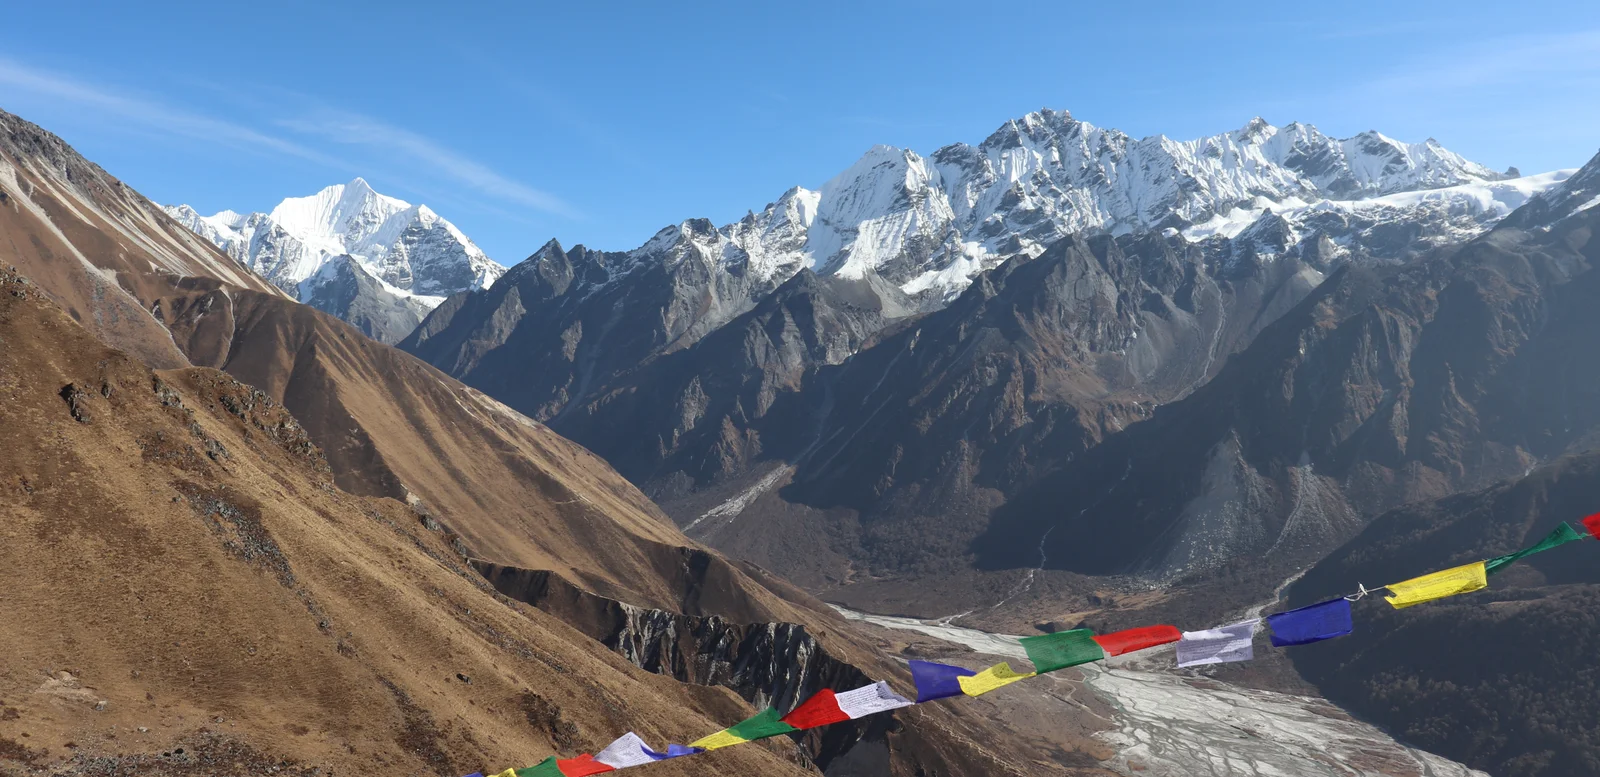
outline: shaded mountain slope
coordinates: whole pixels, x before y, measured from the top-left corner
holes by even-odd
[[[985,565],[1034,566],[1042,553],[1053,568],[1098,575],[1128,575],[1149,585],[1202,575],[1245,576],[1235,589],[1252,598],[1349,538],[1371,517],[1398,504],[1474,488],[1526,471],[1537,463],[1593,444],[1600,419],[1596,366],[1576,356],[1600,349],[1589,317],[1600,292],[1592,232],[1599,214],[1591,210],[1568,218],[1551,231],[1502,228],[1452,252],[1391,270],[1347,268],[1334,275],[1293,311],[1269,327],[1208,384],[1045,478],[1002,509],[977,549]],[[1241,603],[1214,596],[1212,604],[1226,610]]]
[[[619,376],[592,400],[567,407],[558,422],[566,435],[578,438],[635,482],[649,484],[658,495],[684,491],[729,474],[746,472],[754,462],[793,453],[806,431],[800,427],[810,414],[794,406],[794,393],[800,390],[806,374],[818,365],[840,363],[853,354],[900,313],[866,282],[822,277],[804,269],[748,311],[688,347],[654,357]]]
[[[605,253],[576,246],[568,252],[553,240],[483,291],[456,295],[445,301],[399,346],[540,421],[559,416],[573,402],[590,399],[614,378],[654,356],[685,346],[745,311],[782,282],[754,271],[748,257],[729,259],[708,242],[715,234],[708,222],[689,221],[678,231],[667,231],[633,253]]]
[[[1600,774],[1600,738],[1589,723],[1600,715],[1600,670],[1593,661],[1600,644],[1600,543],[1589,541],[1530,556],[1493,578],[1487,591],[1397,611],[1375,598],[1360,604],[1355,634],[1293,652],[1296,666],[1329,697],[1416,744],[1496,774],[1517,777]],[[1409,505],[1376,518],[1362,533],[1310,570],[1291,590],[1292,603],[1305,603],[1349,589],[1357,580],[1374,587],[1431,571],[1512,552],[1539,542],[1563,520],[1575,522],[1600,507],[1600,454],[1589,452],[1559,459],[1525,477],[1479,491]]]
[[[317,273],[301,284],[305,304],[329,313],[352,324],[365,335],[381,342],[393,344],[411,333],[431,309],[417,298],[394,293],[356,260],[348,256],[339,256],[325,262]]]
[[[1176,237],[1145,236],[1065,238],[1034,259],[1023,255],[982,276],[947,308],[881,330],[858,352],[835,364],[815,361],[799,386],[781,393],[764,419],[747,426],[764,444],[763,457],[705,472],[692,484],[727,501],[709,503],[663,479],[641,481],[698,538],[818,588],[831,588],[852,574],[900,576],[948,571],[965,564],[968,543],[986,527],[989,514],[1045,470],[1080,455],[1106,436],[1149,415],[1153,406],[1187,394],[1279,312],[1291,306],[1322,277],[1317,270],[1294,256],[1263,263],[1249,250],[1218,256]],[[791,552],[816,536],[824,538],[825,557]],[[589,440],[586,429],[572,427],[577,439]],[[630,478],[646,474],[623,466]],[[709,348],[715,334],[693,349]]]

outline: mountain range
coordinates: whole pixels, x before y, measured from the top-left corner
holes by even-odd
[[[598,747],[602,728],[673,737],[681,717],[735,720],[766,704],[786,709],[815,689],[903,675],[899,659],[945,649],[868,632],[820,601],[1014,634],[1172,622],[1192,629],[1259,611],[1287,586],[1289,602],[1320,601],[1341,586],[1510,551],[1582,511],[1600,428],[1600,374],[1579,355],[1593,352],[1600,155],[1579,170],[1499,174],[1439,146],[1262,122],[1196,141],[1137,140],[1048,109],[1007,122],[982,143],[919,153],[880,145],[815,191],[797,187],[731,225],[685,219],[628,252],[549,243],[503,273],[448,221],[353,182],[246,217],[155,206],[39,128],[0,112],[0,259],[0,341],[30,344],[4,356],[9,458],[0,483],[21,501],[1,570],[88,566],[45,588],[15,578],[31,624],[47,624],[53,601],[124,603],[114,614],[70,607],[67,636],[92,658],[70,667],[44,625],[0,635],[5,651],[53,671],[0,663],[0,697],[42,735],[0,745],[40,765],[85,758],[150,767],[99,730],[85,694],[109,696],[121,732],[157,715],[152,744],[193,748],[197,758],[362,771],[376,754],[407,770]],[[1190,677],[1192,683],[1273,685],[1325,696],[1429,749],[1494,773],[1546,777],[1597,771],[1600,744],[1558,716],[1585,709],[1594,678],[1528,668],[1489,674],[1473,659],[1426,662],[1439,651],[1511,657],[1532,634],[1562,633],[1546,665],[1576,664],[1600,631],[1583,613],[1600,580],[1552,554],[1511,573],[1491,607],[1468,601],[1423,621],[1372,614],[1360,636]],[[1100,774],[1118,762],[1096,745],[1034,736],[1013,723],[1045,714],[1075,732],[1113,715],[1066,679],[1061,707],[930,707],[744,751],[732,767],[760,774]],[[268,645],[225,616],[210,630],[151,620],[143,602],[183,615],[215,597],[256,603],[284,636]],[[153,589],[92,573],[108,568],[155,580],[133,537],[167,536],[188,570]],[[306,674],[331,661],[322,676],[373,711],[358,730]],[[238,666],[240,644],[268,656],[257,685]],[[278,723],[279,703],[316,725]],[[198,662],[217,678],[199,685],[184,671]],[[508,710],[528,727],[495,728]]]
[[[952,145],[928,155],[880,146],[815,192],[797,188],[733,225],[687,220],[625,253],[546,245],[487,289],[458,294],[436,308],[399,346],[596,451],[671,512],[694,535],[846,602],[915,611],[896,591],[925,572],[968,583],[966,569],[1013,568],[1047,550],[1035,536],[1001,559],[983,548],[989,524],[1038,480],[1212,382],[1278,320],[1335,275],[1385,273],[1475,239],[1513,211],[1568,190],[1568,170],[1530,176],[1496,173],[1430,142],[1408,145],[1373,132],[1337,141],[1302,123],[1279,128],[1256,119],[1240,130],[1194,141],[1138,140],[1048,110],[1008,122],[978,146]],[[1232,556],[1226,553],[1088,571],[1167,576],[1211,570]],[[1325,551],[1361,522],[1352,517],[1313,546]]]

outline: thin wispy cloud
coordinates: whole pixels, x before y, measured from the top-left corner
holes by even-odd
[[[62,75],[0,59],[0,86],[47,97],[178,136],[206,141],[238,149],[247,149],[291,156],[334,168],[351,169],[343,161],[300,144],[239,124],[167,105],[154,100],[130,97]]]
[[[296,132],[319,136],[337,143],[367,147],[382,152],[401,155],[442,175],[492,198],[571,218],[578,214],[558,197],[508,178],[488,167],[417,133],[357,114],[341,112],[326,112],[311,118],[284,120],[277,124]]]
[[[266,122],[267,130],[176,106],[150,97],[128,95],[116,89],[0,58],[0,102],[8,92],[20,92],[45,98],[99,118],[115,119],[125,132],[151,133],[201,141],[231,149],[297,158],[346,174],[373,175],[375,171],[313,147],[312,138],[373,151],[384,167],[426,169],[482,199],[495,201],[510,209],[529,209],[576,218],[575,211],[556,196],[503,176],[487,166],[419,134],[363,116],[343,112],[311,111],[308,118]],[[507,211],[484,204],[480,208],[505,216]],[[432,192],[431,199],[450,199],[444,192]],[[422,188],[396,181],[409,190]]]

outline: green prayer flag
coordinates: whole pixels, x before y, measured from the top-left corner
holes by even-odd
[[[515,770],[516,777],[563,777],[562,773],[559,768],[555,756],[551,756],[534,766]]]
[[[1516,552],[1491,559],[1486,562],[1487,573],[1492,575],[1502,570],[1506,567],[1527,556],[1548,550],[1568,542],[1583,540],[1584,536],[1564,521],[1561,525],[1536,545]]]
[[[728,733],[746,741],[750,741],[794,732],[800,730],[780,720],[783,715],[772,707],[758,714],[727,729]]]
[[[1092,631],[1088,629],[1077,629],[1045,635],[1021,638],[1020,641],[1038,674],[1104,659],[1105,653],[1101,646],[1094,640]]]

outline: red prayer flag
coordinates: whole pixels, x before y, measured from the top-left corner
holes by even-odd
[[[1130,629],[1103,635],[1093,636],[1094,641],[1099,644],[1108,656],[1115,656],[1160,645],[1179,641],[1183,634],[1173,625],[1157,625]]]
[[[1600,539],[1600,512],[1587,517],[1583,520],[1583,524],[1589,533],[1597,539]]]
[[[558,760],[557,765],[561,773],[567,777],[584,777],[616,770],[612,766],[595,760],[592,754],[584,754],[575,758]]]
[[[849,720],[849,716],[838,705],[835,692],[830,689],[822,689],[782,718],[782,722],[798,729],[807,729]]]

